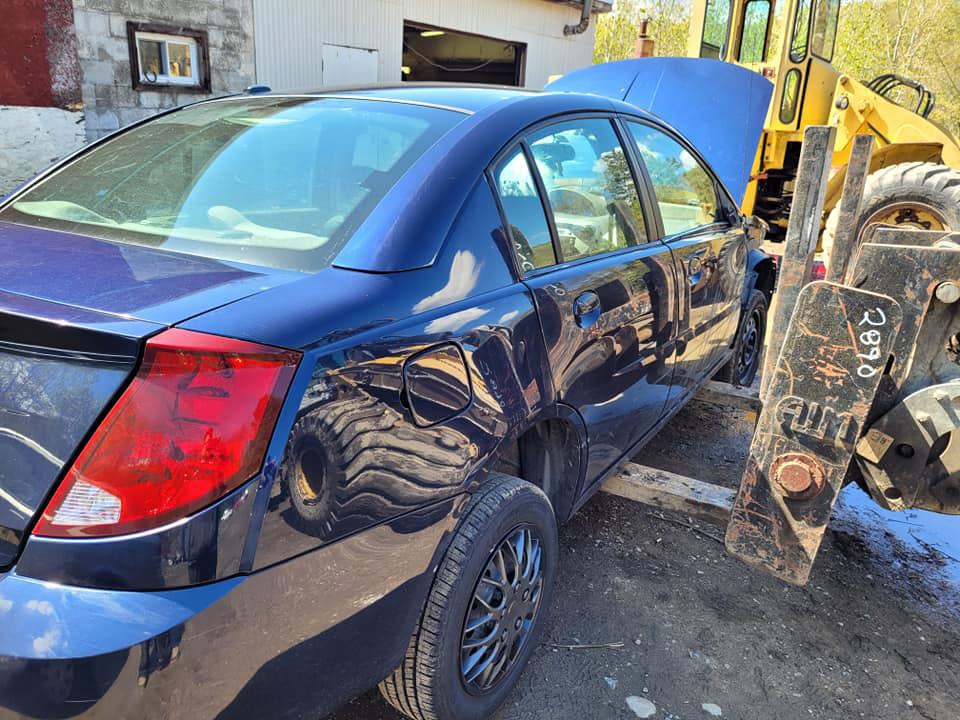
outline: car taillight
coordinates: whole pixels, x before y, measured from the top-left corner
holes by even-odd
[[[78,455],[33,531],[35,535],[61,537],[120,535],[155,528],[200,510],[258,473],[284,397],[301,356],[297,352],[174,328],[148,339],[139,371]]]

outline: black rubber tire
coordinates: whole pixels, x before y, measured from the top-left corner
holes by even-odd
[[[738,386],[750,386],[759,372],[763,354],[763,347],[767,321],[768,305],[766,294],[758,289],[754,288],[745,307],[733,346],[733,354],[729,362],[716,373],[715,379]],[[740,368],[740,359],[745,349],[744,344],[747,339],[747,330],[751,315],[755,315],[755,321],[760,326],[756,328],[758,337],[752,360],[748,366]]]
[[[908,162],[883,168],[869,175],[865,183],[863,198],[856,228],[857,236],[861,232],[867,219],[883,207],[899,203],[917,202],[930,206],[942,217],[949,230],[960,230],[960,171],[936,163]],[[835,235],[839,214],[839,204],[830,211],[822,236],[821,246],[827,258]]]
[[[537,645],[547,618],[556,570],[557,554],[557,528],[553,509],[546,495],[534,485],[513,477],[498,475],[487,481],[473,497],[439,567],[420,620],[412,636],[403,663],[378,686],[382,695],[396,710],[415,720],[480,720],[489,716],[505,700]],[[543,586],[541,602],[532,629],[512,668],[490,691],[482,695],[469,694],[460,679],[460,647],[463,625],[478,580],[493,552],[506,537],[522,524],[535,527],[541,539]]]

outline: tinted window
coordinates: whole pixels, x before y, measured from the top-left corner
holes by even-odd
[[[555,264],[556,260],[549,227],[533,176],[522,148],[518,147],[500,164],[495,174],[495,181],[511,231],[513,245],[521,268],[525,272]]]
[[[748,0],[744,10],[744,18],[739,55],[739,63],[758,63],[764,60],[766,46],[767,28],[769,22],[771,9],[770,0]]]
[[[730,0],[708,0],[705,13],[703,36],[700,56],[706,58],[719,59],[727,40],[730,6]]]
[[[646,242],[642,210],[627,159],[610,121],[602,119],[584,119],[552,125],[532,135],[529,140],[547,195],[557,230],[561,260],[567,261],[610,251]]]
[[[343,98],[263,97],[206,103],[166,115],[124,133],[86,153],[0,211],[0,220],[55,228],[210,257],[299,270],[318,270],[331,262],[346,239],[419,156],[442,135],[466,116],[455,112],[410,105]]]
[[[666,235],[672,235],[715,222],[719,219],[717,197],[714,184],[709,175],[693,155],[675,140],[664,133],[649,126],[632,122],[627,124],[650,176],[663,221]]]
[[[816,12],[813,23],[812,52],[816,55],[828,61],[832,60],[836,38],[840,4],[840,0],[818,0]]]

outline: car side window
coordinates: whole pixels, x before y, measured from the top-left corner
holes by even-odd
[[[568,261],[645,243],[647,239],[642,209],[626,155],[609,120],[592,118],[554,124],[531,135],[528,140],[546,191],[557,230],[561,260]]]
[[[524,273],[555,264],[557,260],[553,247],[550,229],[531,169],[522,148],[517,146],[495,170],[495,182],[511,232],[513,246],[521,269]]]
[[[667,237],[723,220],[715,185],[708,173],[695,157],[678,142],[663,132],[645,124],[629,122],[627,124],[650,176]]]

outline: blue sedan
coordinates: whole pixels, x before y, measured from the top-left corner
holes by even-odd
[[[0,202],[0,717],[315,717],[378,683],[386,701],[410,718],[486,718],[508,695],[543,632],[557,573],[557,524],[567,519],[712,376],[747,384],[754,378],[774,274],[769,258],[751,249],[735,196],[745,177],[721,176],[685,136],[637,105],[600,94],[477,87],[402,85],[297,95],[243,95],[200,102],[121,130],[54,168]]]

